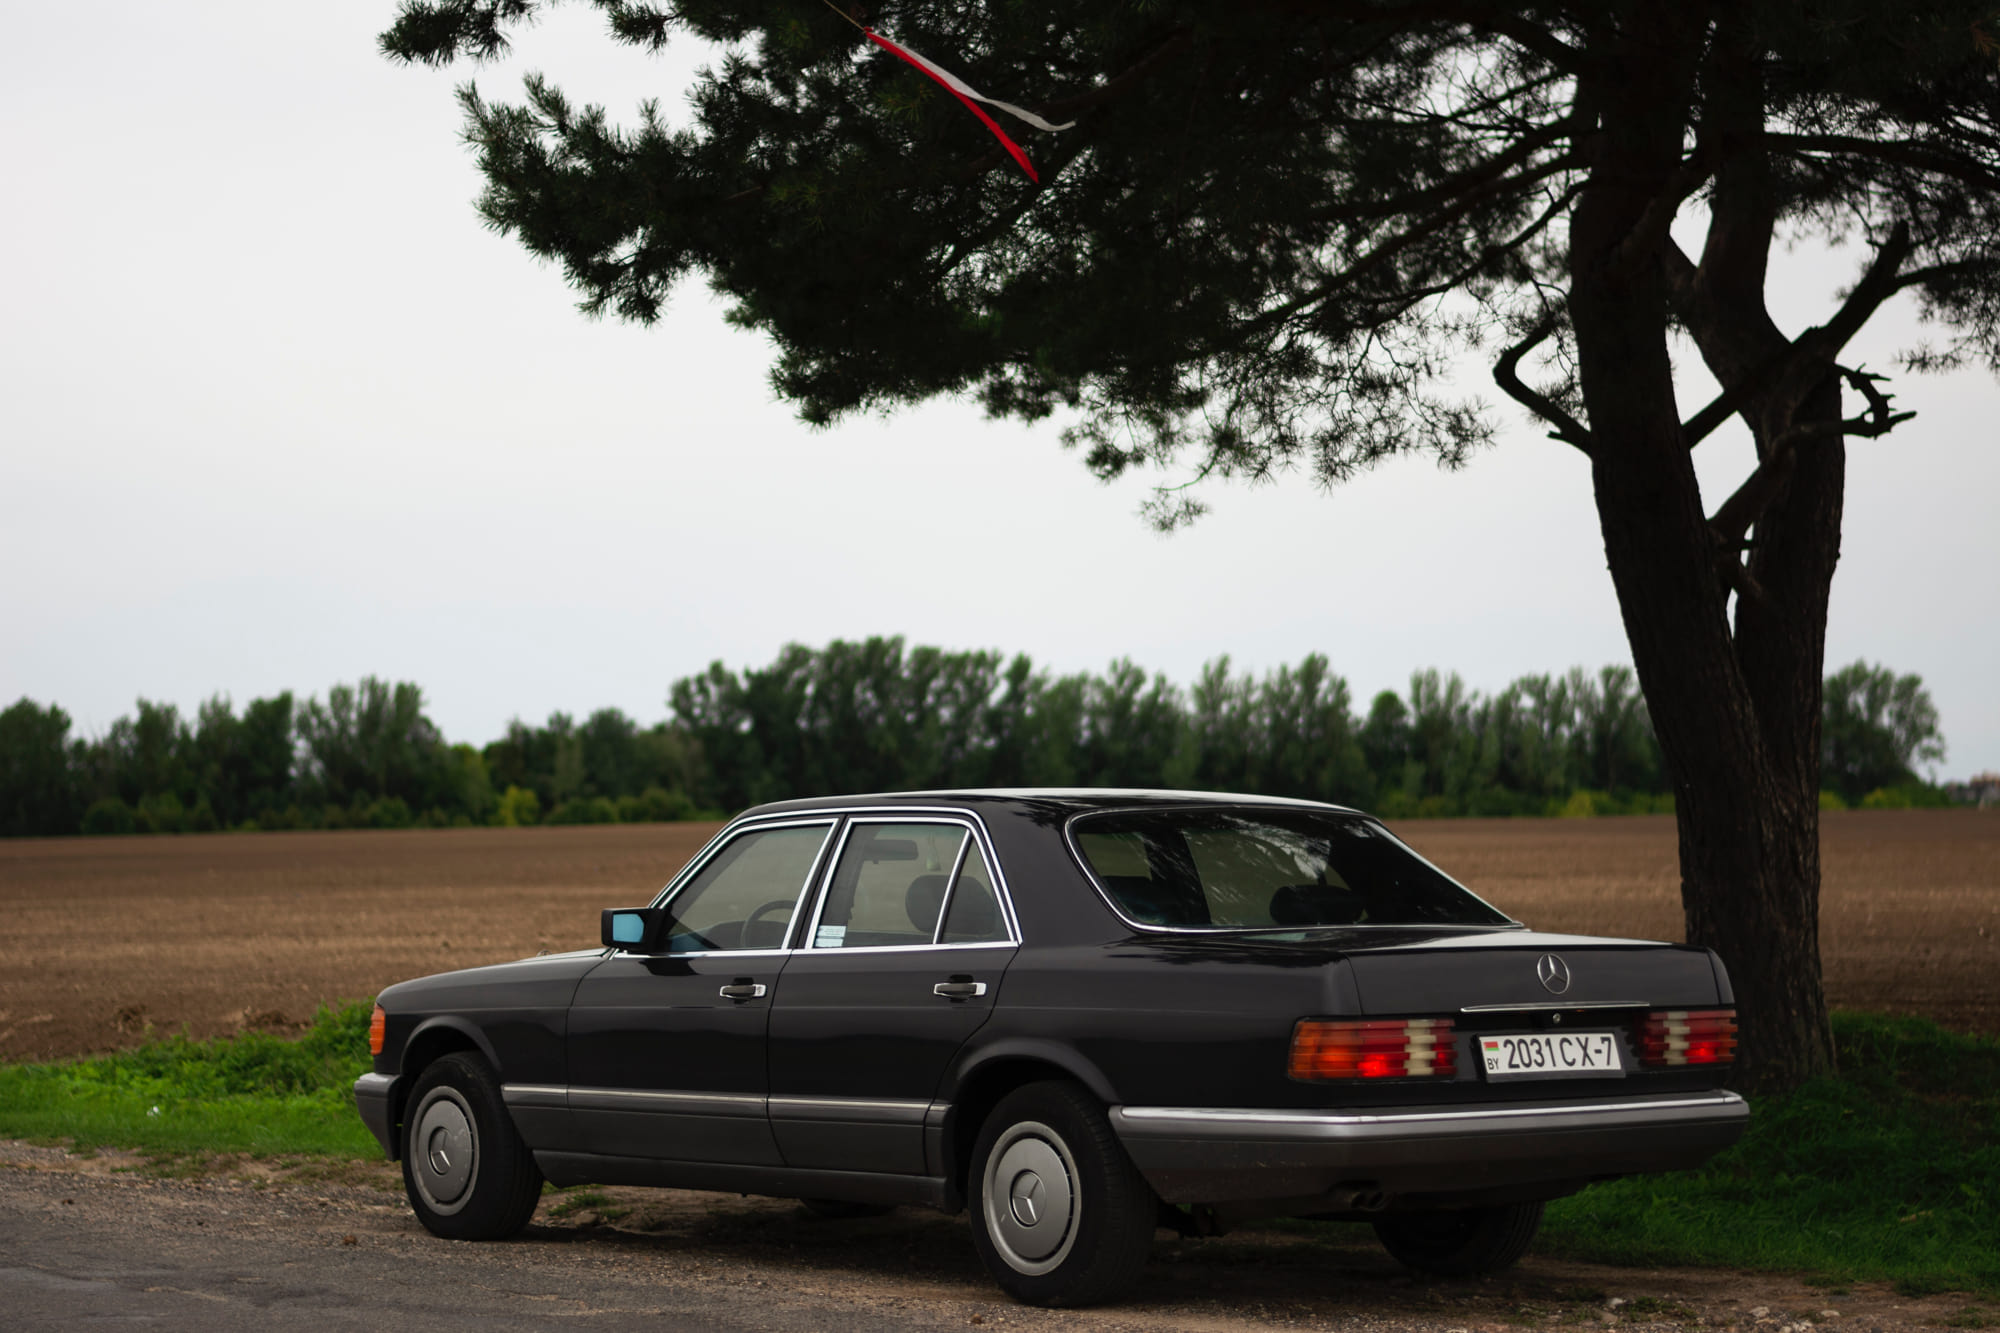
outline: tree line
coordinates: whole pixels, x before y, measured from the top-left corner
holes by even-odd
[[[1216,658],[1186,688],[1121,658],[1099,673],[1051,674],[1024,655],[906,646],[900,637],[788,646],[769,665],[735,670],[719,662],[671,686],[670,718],[645,727],[614,707],[577,719],[559,711],[538,727],[517,720],[486,746],[448,742],[427,715],[419,685],[368,678],[302,701],[288,691],[237,709],[219,696],[185,717],[174,705],[143,700],[98,737],[74,738],[64,710],[24,698],[0,714],[0,833],[6,836],[267,829],[607,823],[711,818],[767,800],[839,792],[979,786],[1121,786],[1191,788],[1305,797],[1370,808],[1388,818],[1626,813],[1671,810],[1673,782],[1630,668],[1524,676],[1488,695],[1435,668],[1413,673],[1406,691],[1382,690],[1362,710],[1323,654],[1257,674]],[[1937,711],[1919,677],[1858,661],[1825,680],[1824,804],[1934,805],[1944,798],[1914,770],[1945,755]]]

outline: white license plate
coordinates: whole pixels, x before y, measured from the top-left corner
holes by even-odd
[[[1484,1075],[1489,1080],[1565,1077],[1618,1076],[1624,1074],[1616,1033],[1604,1031],[1479,1036],[1478,1041]]]

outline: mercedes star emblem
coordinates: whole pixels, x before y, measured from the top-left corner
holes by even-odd
[[[1558,955],[1544,954],[1536,962],[1536,975],[1546,990],[1553,994],[1560,995],[1566,993],[1571,983],[1571,974],[1568,965]]]

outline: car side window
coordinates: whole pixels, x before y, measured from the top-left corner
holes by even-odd
[[[928,823],[855,823],[832,875],[812,943],[816,949],[925,945],[932,943],[953,868],[968,834],[961,825]]]
[[[671,919],[667,928],[668,951],[675,953],[783,948],[793,912],[831,827],[830,823],[748,831],[729,842],[667,905]]]
[[[992,877],[978,843],[974,841],[968,848],[953,891],[940,937],[940,943],[1006,943],[1011,938],[992,883]]]

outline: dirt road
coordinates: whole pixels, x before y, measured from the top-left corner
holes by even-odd
[[[713,825],[670,825],[0,841],[0,1060],[49,1058],[136,1043],[148,1032],[205,1035],[300,1024],[323,1001],[366,997],[399,978],[595,943],[599,908],[645,902],[715,830]],[[1824,821],[1823,946],[1829,995],[1836,1005],[1929,1015],[1959,1028],[2000,1034],[2000,817],[1960,811],[1845,812]],[[1413,821],[1398,827],[1420,850],[1504,909],[1542,929],[1680,939],[1675,834],[1671,817],[1582,820]]]
[[[1393,1333],[1498,1333],[1557,1325],[1597,1333],[1621,1326],[1747,1333],[1873,1333],[1942,1323],[1967,1305],[1962,1295],[1912,1299],[1869,1285],[1835,1294],[1787,1279],[1709,1271],[1609,1269],[1530,1256],[1515,1272],[1478,1283],[1421,1283],[1404,1274],[1358,1227],[1351,1239],[1249,1231],[1214,1240],[1174,1241],[1162,1232],[1140,1290],[1116,1307],[1091,1311],[1038,1311],[1006,1302],[978,1266],[964,1220],[912,1209],[866,1221],[824,1222],[791,1203],[674,1191],[551,1194],[521,1240],[481,1245],[435,1240],[417,1226],[383,1168],[357,1168],[348,1178],[150,1179],[118,1156],[79,1160],[55,1150],[0,1143],[0,1323],[25,1330],[109,1319],[211,1329],[408,1327],[479,1332],[563,1323],[629,1324],[642,1317],[663,1330],[1042,1329],[1222,1333],[1278,1327]]]

